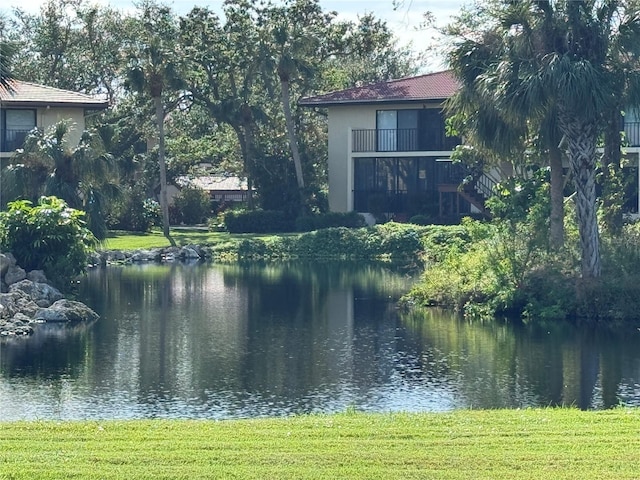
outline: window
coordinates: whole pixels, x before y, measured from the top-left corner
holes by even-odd
[[[36,127],[36,110],[30,109],[3,109],[1,120],[2,123],[0,131],[0,151],[8,152],[13,151],[22,146],[27,135],[32,129]]]
[[[377,151],[415,151],[417,148],[418,118],[418,110],[382,110],[377,112]]]

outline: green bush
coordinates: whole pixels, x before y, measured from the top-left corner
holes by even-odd
[[[423,247],[421,239],[424,227],[390,223],[366,228],[350,228],[342,227],[322,229],[291,236],[276,236],[264,239],[245,239],[234,244],[230,242],[214,247],[212,254],[217,260],[268,259],[287,259],[294,258],[315,259],[376,260],[402,262],[414,265],[423,257]]]
[[[428,225],[432,222],[428,216],[421,214],[420,214],[412,216],[409,220],[409,223],[419,225]]]
[[[293,231],[294,223],[282,211],[264,210],[257,210],[253,211],[229,211],[224,213],[224,223],[227,230],[231,233],[269,233],[288,232]]]
[[[42,269],[50,280],[63,290],[68,286],[71,279],[84,271],[88,262],[88,255],[97,242],[82,220],[84,212],[70,208],[64,201],[55,197],[42,197],[37,206],[33,206],[31,201],[23,200],[9,203],[7,211],[0,212],[0,248],[13,254],[20,266],[26,270]]]
[[[300,232],[305,232],[322,229],[342,227],[353,228],[365,227],[365,222],[364,217],[356,212],[330,212],[322,214],[305,216],[296,219],[296,230]]]
[[[143,232],[149,231],[153,226],[161,224],[161,212],[159,202],[147,197],[142,188],[134,188],[129,191],[122,201],[115,203],[112,207],[107,220],[108,228],[121,230]]]
[[[200,188],[192,187],[184,187],[174,198],[173,212],[175,217],[172,219],[172,223],[177,224],[195,225],[203,223],[211,213],[211,207],[209,195],[205,191]]]

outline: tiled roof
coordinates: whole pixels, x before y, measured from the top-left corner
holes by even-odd
[[[347,104],[358,104],[411,101],[427,101],[444,100],[452,96],[459,89],[459,84],[450,70],[434,73],[394,80],[338,91],[312,97],[308,97],[300,100],[299,104],[305,106],[331,106]]]
[[[27,82],[13,80],[11,83],[12,90],[8,90],[0,86],[0,101],[3,105],[20,106],[45,106],[93,108],[108,108],[108,102],[85,94]]]
[[[191,178],[184,176],[176,178],[176,183],[181,186],[185,186],[190,184],[206,191],[227,191],[248,190],[247,181],[235,176],[212,175],[210,176],[200,176]]]

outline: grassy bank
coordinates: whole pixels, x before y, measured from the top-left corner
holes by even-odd
[[[429,414],[343,414],[331,416],[308,416],[292,418],[221,421],[180,421],[30,422],[0,423],[0,478],[70,478],[173,479],[220,478],[407,479],[411,478],[458,479],[636,479],[640,477],[640,410],[630,409],[596,412],[586,412],[570,409],[542,409],[538,410],[470,411]]]
[[[171,246],[169,242],[158,229],[150,232],[139,232],[109,231],[107,238],[101,243],[101,249],[110,250],[128,250],[158,248]],[[224,232],[212,232],[200,229],[172,229],[171,234],[178,245],[197,244],[210,244],[222,242],[230,240],[233,236]]]
[[[382,225],[377,225],[367,228],[352,228],[340,227],[321,229],[315,231],[299,233],[261,234],[232,234],[191,229],[174,229],[171,234],[178,245],[196,244],[211,247],[210,253],[214,259],[226,261],[276,259],[285,260],[296,259],[319,260],[364,260],[406,262],[412,264],[418,261],[424,248],[422,237],[427,234],[430,228],[390,222]],[[159,232],[155,231],[150,233],[112,232],[100,247],[105,250],[126,250],[143,249],[168,246],[169,242]]]

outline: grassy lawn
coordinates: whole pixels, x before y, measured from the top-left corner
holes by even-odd
[[[114,231],[109,232],[108,236],[102,243],[100,249],[105,250],[125,250],[146,249],[162,247],[168,247],[170,244],[159,229],[154,231],[141,233],[136,232]],[[266,238],[272,235],[242,234],[231,234],[224,232],[212,232],[201,229],[194,229],[185,228],[181,229],[172,229],[171,234],[177,245],[197,244],[200,245],[211,244],[228,241],[233,239],[248,238]]]
[[[53,478],[184,479],[209,478],[270,479],[579,479],[640,479],[640,410],[628,409],[594,412],[584,412],[572,409],[458,411],[450,413],[408,414],[344,414],[328,416],[305,416],[292,418],[218,421],[144,421],[22,422],[0,423],[0,478],[32,479]]]

